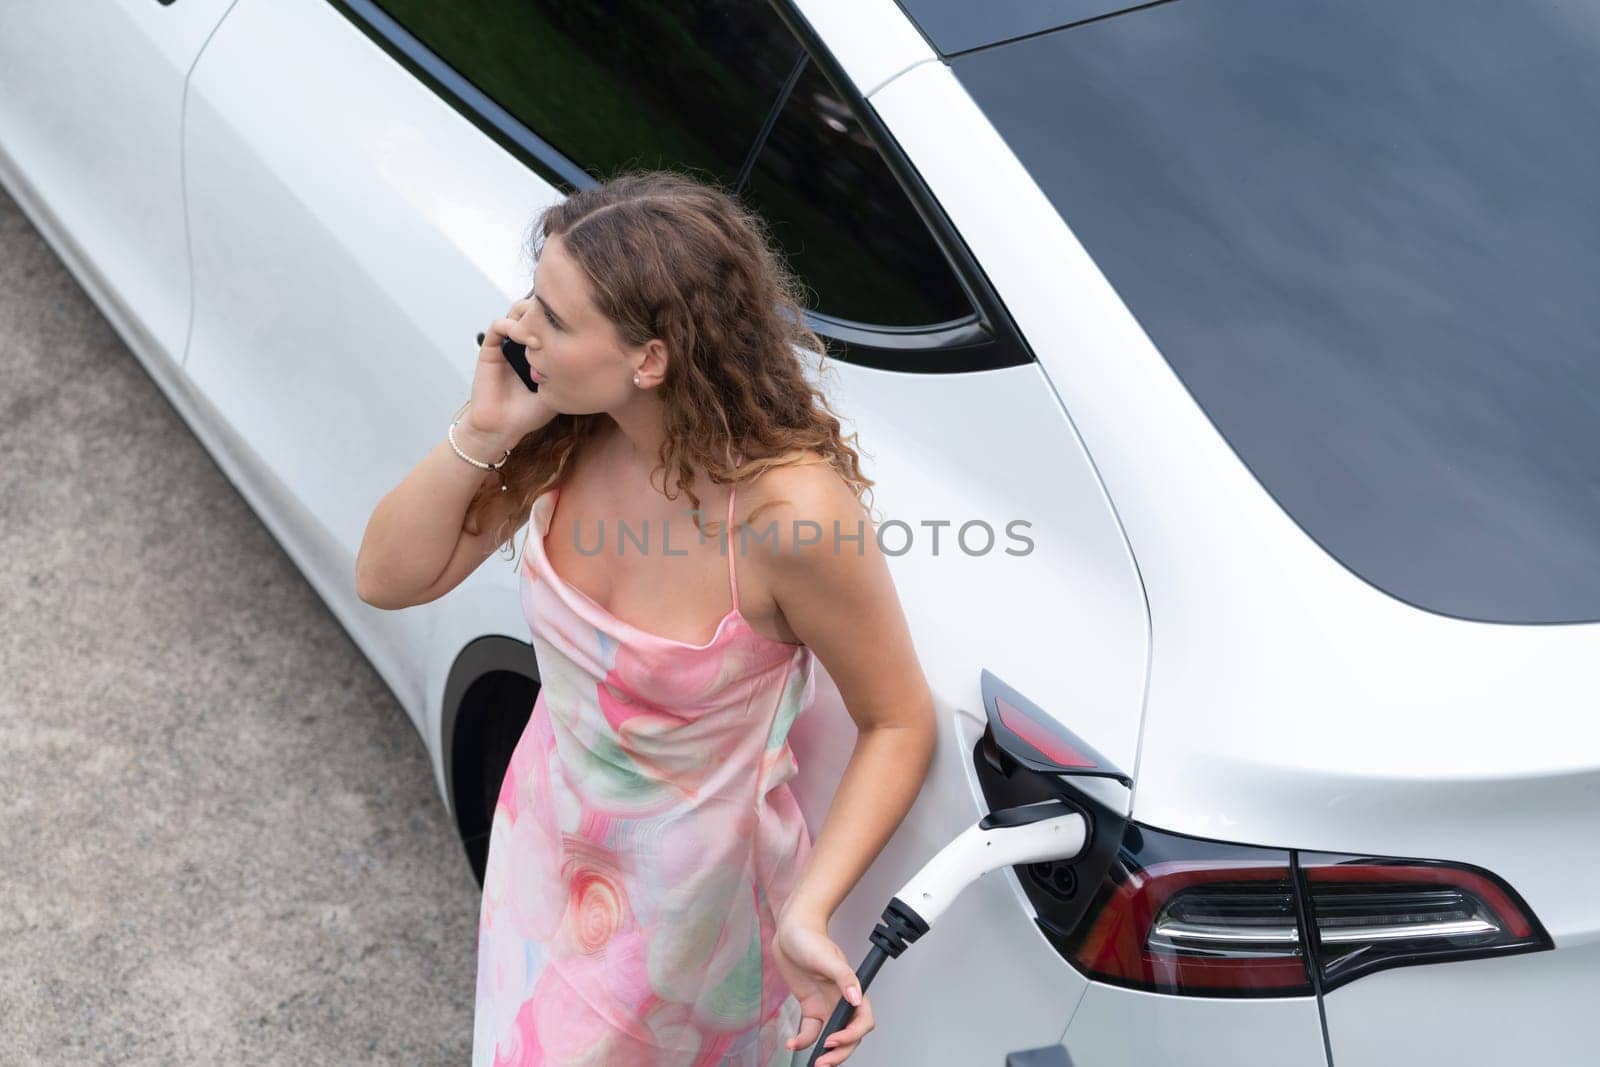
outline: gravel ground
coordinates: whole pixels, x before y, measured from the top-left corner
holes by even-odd
[[[478,890],[433,783],[423,744],[390,691],[18,207],[0,190],[0,694],[0,1063],[465,1063],[470,1051]]]

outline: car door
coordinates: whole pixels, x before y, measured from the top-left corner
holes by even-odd
[[[185,80],[197,55],[234,0],[78,0],[70,5],[38,0],[9,0],[0,6],[0,166],[25,210],[84,284],[98,288],[101,306],[115,310],[118,328],[146,358],[153,352],[180,363],[188,325],[190,293],[180,166],[181,117]]]

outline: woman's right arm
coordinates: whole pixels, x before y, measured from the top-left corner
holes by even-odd
[[[393,611],[433,600],[452,590],[500,546],[492,540],[510,507],[496,471],[487,472],[460,459],[445,436],[402,481],[379,501],[367,525],[355,564],[356,593],[363,602]],[[558,413],[535,391],[529,390],[506,361],[499,346],[506,336],[522,342],[520,320],[532,305],[531,294],[513,305],[508,317],[494,320],[486,331],[474,375],[470,409],[455,428],[456,442],[466,455],[489,464],[499,461],[517,442],[548,424]],[[466,510],[480,484],[491,495],[476,533],[465,530]]]
[[[500,546],[491,541],[507,512],[498,472],[485,472],[463,461],[451,448],[448,439],[443,437],[421,462],[379,502],[369,520],[356,561],[356,592],[362,601],[382,609],[395,610],[433,601],[458,585]],[[513,444],[501,435],[486,435],[462,423],[456,427],[456,441],[467,456],[494,463]],[[468,533],[463,526],[467,507],[481,483],[491,495],[477,533]]]

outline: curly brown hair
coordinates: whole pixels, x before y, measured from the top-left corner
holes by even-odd
[[[564,249],[587,275],[597,307],[630,346],[662,338],[672,358],[660,387],[666,431],[655,471],[676,470],[676,488],[687,493],[698,514],[701,502],[691,487],[697,468],[716,484],[743,484],[774,467],[795,465],[782,457],[800,449],[819,452],[860,498],[875,484],[862,473],[853,433],[842,437],[840,420],[822,392],[807,379],[798,349],[817,357],[819,376],[831,370],[826,342],[803,322],[803,287],[774,246],[766,220],[721,188],[679,172],[639,169],[619,174],[541,210],[529,228],[535,260],[550,236],[561,236]],[[535,498],[564,479],[583,445],[603,429],[604,413],[558,416],[514,445],[502,471],[507,489],[481,484],[468,505],[464,527],[475,534],[491,496],[516,501],[495,533],[495,546],[502,547],[529,518]]]

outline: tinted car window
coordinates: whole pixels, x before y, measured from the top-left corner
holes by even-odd
[[[842,98],[815,63],[808,63],[782,110],[741,193],[770,223],[792,266],[815,292],[814,311],[837,318],[875,325],[918,326],[955,320],[971,313],[971,307],[924,223]]]
[[[603,179],[622,169],[659,167],[695,171],[731,189],[785,81],[803,51],[767,3],[738,0],[620,0],[566,4],[551,0],[379,0],[380,7],[498,104],[594,176]]]
[[[1600,25],[1593,5],[1489,0],[1305,0],[1165,4],[955,58],[952,68],[1074,230],[1215,425],[1291,517],[1350,569],[1398,598],[1440,613],[1492,621],[1555,622],[1600,619],[1600,136]]]

